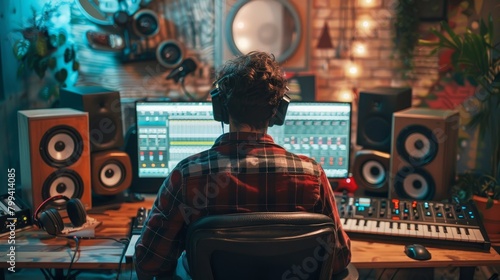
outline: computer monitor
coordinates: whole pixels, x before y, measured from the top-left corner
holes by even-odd
[[[224,132],[230,131],[228,125],[223,125],[213,119],[212,104],[208,102],[159,102],[137,101],[136,106],[137,159],[135,171],[141,185],[150,189],[155,187],[155,191],[179,161],[186,157],[210,148],[218,137]],[[351,104],[339,102],[293,102],[289,105],[284,126],[272,126],[267,130],[277,144],[294,153],[307,155],[322,164],[328,178],[347,178],[349,171],[351,112]]]
[[[296,154],[302,154],[312,158],[321,164],[328,178],[332,179],[341,178],[347,178],[349,174],[351,121],[352,109],[351,103],[345,102],[291,102],[288,108],[284,125],[270,127],[267,132],[272,136],[276,143],[282,146],[287,150]]]

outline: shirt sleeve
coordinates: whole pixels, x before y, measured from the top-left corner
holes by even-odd
[[[166,179],[160,188],[158,194],[144,225],[141,235],[136,243],[134,259],[135,265],[139,279],[149,279],[154,276],[158,278],[163,277],[172,277],[175,272],[177,261],[185,247],[185,242],[186,226],[188,222],[186,215],[185,206],[182,199],[182,176],[180,171],[174,169]]]
[[[331,241],[328,240],[329,245],[333,247],[333,252],[334,256],[333,261],[333,273],[338,273],[343,271],[351,261],[351,244],[350,239],[344,230],[343,230],[335,200],[334,193],[323,169],[321,169],[320,181],[321,189],[320,191],[321,195],[318,205],[317,210],[322,213],[329,216],[333,219],[336,229],[335,236],[333,236]]]

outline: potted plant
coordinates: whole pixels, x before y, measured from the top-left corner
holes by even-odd
[[[484,154],[488,155],[488,164],[480,171],[473,171],[463,174],[459,174],[454,188],[458,198],[464,201],[472,198],[476,203],[483,217],[483,221],[489,233],[500,233],[500,221],[491,221],[487,212],[491,213],[495,216],[498,211],[486,210],[492,208],[496,205],[500,206],[498,199],[500,198],[500,172],[499,168],[500,164],[500,59],[496,56],[500,50],[493,43],[493,19],[490,15],[486,20],[480,19],[476,32],[469,29],[464,34],[456,34],[447,22],[441,22],[441,31],[435,29],[431,30],[436,39],[432,41],[426,41],[420,40],[420,44],[434,47],[432,54],[440,50],[452,51],[451,60],[451,71],[462,76],[463,80],[467,80],[476,87],[475,95],[468,100],[464,106],[468,114],[465,118],[469,126],[476,127],[479,131],[479,139]],[[493,228],[486,224],[493,222]]]
[[[62,1],[54,3],[46,3],[39,12],[32,7],[32,17],[28,19],[29,26],[16,30],[22,37],[17,39],[12,46],[13,54],[19,62],[17,72],[17,76],[23,79],[27,79],[28,97],[33,103],[35,100],[54,101],[58,96],[60,87],[70,86],[75,82],[78,75],[79,63],[77,60],[74,43],[69,40],[69,34],[67,30],[67,26],[55,26],[52,20],[55,16],[59,14],[62,5],[67,5],[69,3]],[[33,94],[29,93],[33,90]]]

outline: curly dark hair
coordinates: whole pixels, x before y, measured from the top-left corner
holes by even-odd
[[[254,51],[226,62],[219,71],[217,77],[219,90],[225,101],[225,105],[233,121],[234,125],[239,126],[245,124],[255,129],[260,129],[267,128],[270,118],[273,116],[280,101],[287,90],[287,81],[284,75],[283,71],[273,55],[265,52]]]

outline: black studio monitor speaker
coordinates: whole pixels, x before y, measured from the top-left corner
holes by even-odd
[[[412,88],[378,87],[370,89],[360,91],[359,95],[358,114],[357,137],[357,145],[361,146],[365,149],[369,149],[389,153],[391,145],[392,113],[411,107],[412,101]]]
[[[411,108],[394,113],[392,134],[393,142],[390,163],[390,197],[395,198],[400,198],[422,200],[441,200],[449,198],[449,190],[454,181],[457,162],[457,155],[459,120],[459,115],[457,111],[447,110],[438,110],[423,108]]]
[[[21,186],[23,197],[32,209],[35,209],[52,196],[62,195],[69,198],[77,198],[82,202],[85,208],[91,208],[90,157],[90,147],[88,135],[88,113],[66,108],[52,109],[23,110],[18,112],[20,163],[22,178]],[[64,209],[66,205],[66,200],[58,199],[50,202],[49,206],[58,209]]]
[[[120,96],[119,92],[98,86],[77,86],[79,87],[62,88],[60,94],[60,107],[67,107],[82,111],[88,112],[89,120],[89,133],[91,145],[91,152],[99,151],[117,148],[121,148],[124,142],[123,133]]]

